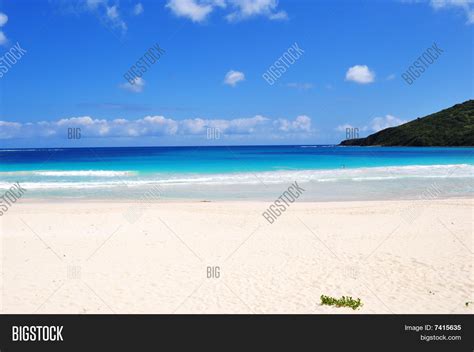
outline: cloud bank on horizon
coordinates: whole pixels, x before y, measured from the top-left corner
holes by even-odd
[[[20,123],[16,122],[0,121],[0,140],[43,137],[65,139],[67,129],[80,128],[84,138],[146,137],[157,136],[196,136],[205,137],[210,129],[218,130],[221,135],[243,140],[249,135],[258,136],[264,135],[276,140],[284,140],[288,137],[309,137],[318,133],[318,129],[314,126],[310,117],[305,115],[300,115],[293,119],[281,118],[274,119],[259,115],[247,118],[225,119],[211,119],[197,118],[178,120],[159,115],[149,116],[137,119],[99,119],[88,116],[65,118],[54,121],[47,121]],[[360,132],[369,131],[373,133],[389,127],[394,127],[409,122],[390,115],[383,117],[376,117],[371,120],[368,125],[359,128]],[[351,124],[338,125],[335,130],[344,134],[347,128],[355,128]]]
[[[148,116],[137,119],[129,119],[119,118],[110,120],[104,119],[96,119],[88,116],[65,118],[55,121],[28,122],[24,123],[0,121],[0,139],[47,137],[64,137],[68,128],[80,128],[84,137],[97,138],[118,137],[169,136],[186,135],[206,135],[208,128],[218,129],[221,134],[228,135],[271,134],[277,135],[288,134],[306,134],[314,132],[311,123],[309,116],[301,115],[293,119],[287,119],[281,118],[273,119],[258,115],[249,118],[223,119],[204,119],[200,118],[177,120],[158,115],[156,116]]]

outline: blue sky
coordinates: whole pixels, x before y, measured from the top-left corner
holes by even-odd
[[[2,58],[17,45],[26,51],[6,71],[0,67],[0,147],[194,145],[239,144],[320,144],[337,143],[345,138],[345,127],[358,127],[362,136],[448,107],[473,98],[473,55],[474,3],[460,0],[414,1],[208,0],[129,1],[125,0],[78,0],[64,1],[2,0],[0,4],[0,47]],[[443,53],[410,86],[400,77],[434,42]],[[131,86],[123,75],[155,44],[165,51]],[[299,49],[292,63],[286,62],[284,73],[271,85],[261,76],[295,44]],[[81,128],[81,140],[67,139],[67,128]],[[220,129],[220,139],[208,139],[208,129]]]

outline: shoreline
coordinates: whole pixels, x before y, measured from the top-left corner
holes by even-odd
[[[152,205],[168,203],[173,204],[181,203],[185,204],[208,203],[265,203],[272,202],[275,200],[255,199],[201,199],[195,198],[191,199],[181,198],[161,198],[152,202],[148,201],[142,201],[138,199],[124,198],[69,198],[65,197],[49,198],[40,198],[24,196],[18,200],[18,204],[22,203],[27,204],[49,203],[53,204],[70,203],[80,203],[84,204],[91,203],[102,203],[106,204],[110,203],[129,204],[147,204]],[[314,204],[342,203],[375,202],[426,202],[452,200],[471,200],[474,202],[474,195],[466,195],[464,196],[441,196],[431,199],[410,198],[394,199],[359,199],[337,200],[305,200],[301,198],[295,203]]]

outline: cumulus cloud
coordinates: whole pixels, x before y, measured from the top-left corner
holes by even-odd
[[[471,0],[431,0],[430,3],[432,7],[436,10],[445,9],[449,9],[449,8],[462,10],[465,14],[467,19],[466,24],[474,24],[474,2]]]
[[[384,117],[376,117],[371,121],[370,126],[373,132],[377,132],[386,128],[393,127],[403,124],[409,121],[403,120],[389,114]]]
[[[132,14],[133,13],[136,17],[137,16],[143,13],[144,11],[143,5],[140,3],[138,3],[134,6]]]
[[[0,121],[0,139],[46,137],[61,137],[65,138],[68,128],[81,128],[81,133],[84,138],[129,137],[160,136],[173,136],[206,135],[208,127],[219,129],[220,133],[228,136],[237,135],[251,135],[262,136],[277,135],[281,137],[287,134],[296,134],[301,133],[306,134],[312,132],[311,125],[311,119],[304,114],[293,119],[279,119],[275,120],[259,115],[247,118],[225,119],[211,119],[197,118],[178,120],[158,115],[134,119],[127,119],[119,118],[110,120],[93,118],[88,116],[65,118],[55,121],[47,121],[23,123]]]
[[[203,118],[188,119],[181,121],[180,128],[181,133],[188,135],[189,134],[193,134],[193,135],[206,133],[207,128],[214,128],[219,129],[220,132],[226,134],[249,134],[261,131],[266,127],[270,119],[260,115],[249,118],[239,118],[230,120],[220,119],[201,119]]]
[[[0,27],[3,27],[8,21],[8,16],[5,14],[0,12]],[[0,30],[0,45],[6,45],[8,42],[8,40],[6,36],[3,31]]]
[[[111,26],[115,28],[118,28],[124,32],[127,30],[127,26],[125,22],[122,19],[118,9],[118,5],[115,5],[111,6],[107,6],[105,7],[107,19]]]
[[[375,73],[368,68],[368,66],[364,65],[356,65],[351,67],[347,70],[345,79],[348,81],[352,81],[357,83],[360,84],[366,84],[374,82],[375,78]]]
[[[22,126],[20,123],[3,121],[0,120],[0,139],[6,139],[11,138],[16,135],[20,133],[19,132]]]
[[[119,16],[118,10],[116,5],[108,7],[106,7],[106,11],[107,17],[111,19],[112,20],[116,20]]]
[[[143,91],[145,85],[145,81],[144,79],[140,77],[136,77],[133,81],[134,83],[132,84],[128,82],[120,85],[120,88],[136,93],[139,93]]]
[[[90,9],[94,10],[99,7],[99,5],[105,4],[107,2],[104,0],[86,0],[86,6]]]
[[[257,16],[263,16],[271,20],[281,20],[289,18],[284,10],[277,10],[278,4],[278,0],[168,0],[166,7],[172,11],[176,16],[187,18],[194,22],[204,22],[212,12],[218,8],[231,10],[225,17],[230,22],[234,22]]]
[[[230,119],[230,123],[222,125],[223,121],[217,123],[216,127],[223,129],[223,133],[238,134],[242,134],[253,133],[257,131],[258,127],[265,125],[269,120],[269,119],[260,115],[250,118],[242,118],[231,120]]]
[[[287,19],[287,14],[284,10],[278,11],[276,9],[278,5],[278,0],[229,0],[231,4],[236,10],[226,16],[226,19],[231,22],[245,19],[256,16],[264,16],[271,20],[280,20]]]
[[[6,45],[8,42],[8,40],[3,31],[0,31],[0,45]]]
[[[200,22],[204,21],[214,8],[213,4],[205,1],[189,0],[170,0],[166,5],[176,16],[181,17],[185,17],[190,19],[194,22]]]
[[[245,80],[245,76],[243,72],[231,70],[227,72],[224,79],[224,83],[233,87],[236,86],[237,83]]]
[[[285,119],[280,119],[276,120],[274,124],[276,125],[279,131],[288,132],[311,132],[311,120],[308,116],[304,115],[299,115],[296,119],[292,121]]]
[[[3,27],[8,21],[8,16],[5,14],[0,12],[0,27]]]
[[[81,0],[80,6],[74,6],[69,9],[75,13],[88,12],[96,14],[100,18],[103,23],[113,29],[117,29],[124,33],[127,29],[127,25],[124,20],[123,20],[117,3],[113,1],[107,0]]]

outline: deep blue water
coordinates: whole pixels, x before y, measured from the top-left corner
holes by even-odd
[[[310,146],[243,146],[239,147],[180,147],[94,148],[0,150],[0,171],[66,170],[112,170],[133,171],[141,173],[166,172],[173,173],[221,173],[253,171],[298,170],[352,168],[390,166],[423,165],[473,164],[474,148],[416,148],[398,147],[390,148],[372,147],[368,148],[354,147]]]

